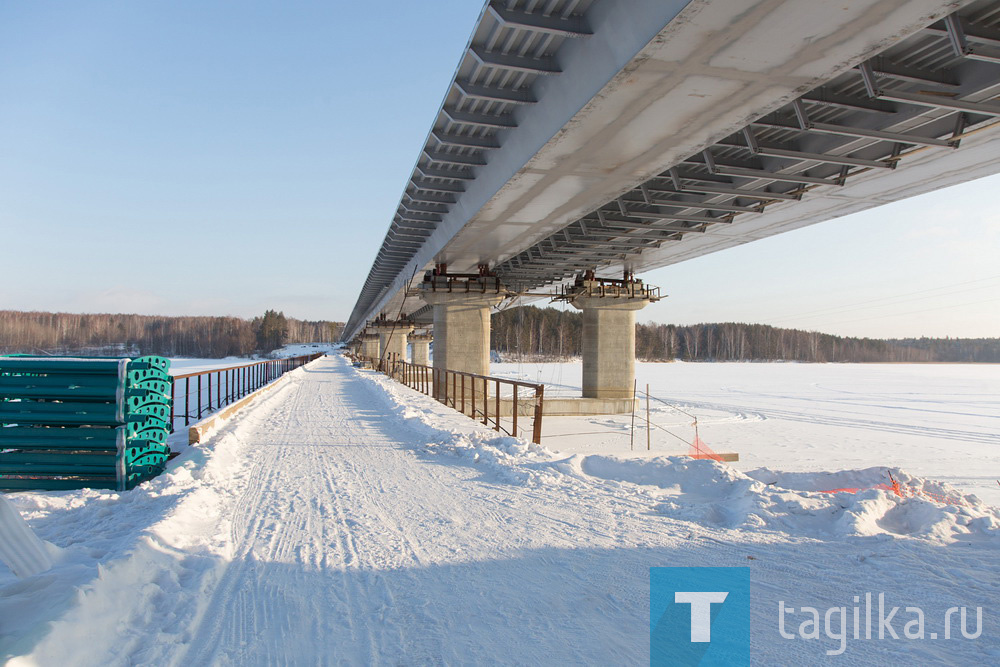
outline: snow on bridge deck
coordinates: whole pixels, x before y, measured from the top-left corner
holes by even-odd
[[[126,495],[95,491],[11,495],[41,537],[63,547],[61,565],[27,585],[0,574],[0,657],[25,656],[41,664],[298,664],[555,663],[644,664],[648,661],[648,567],[669,565],[750,566],[756,581],[755,646],[759,663],[813,662],[836,641],[782,640],[776,631],[777,600],[796,606],[851,606],[853,595],[887,590],[892,605],[920,605],[935,630],[950,605],[991,607],[1000,514],[978,504],[952,514],[918,500],[901,501],[878,492],[830,497],[772,488],[712,462],[662,458],[635,462],[604,456],[559,458],[547,450],[490,432],[422,396],[331,356],[294,371],[285,387],[261,400],[202,447],[188,449],[166,475]],[[851,641],[845,662],[981,662],[997,655],[998,639],[985,636],[976,641]]]

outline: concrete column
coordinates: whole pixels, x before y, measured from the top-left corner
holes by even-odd
[[[432,340],[432,336],[426,334],[410,335],[408,339],[412,346],[411,357],[413,365],[429,365],[430,355],[430,344]]]
[[[394,357],[401,361],[407,361],[407,335],[413,331],[413,326],[400,323],[394,325],[388,324],[383,324],[373,327],[379,338],[380,358],[388,360]]]
[[[576,287],[577,293],[571,300],[572,305],[582,311],[583,319],[582,354],[583,358],[583,398],[628,399],[633,397],[635,373],[635,312],[643,308],[658,297],[639,282],[629,282],[623,285],[607,285],[599,280],[579,281]]]
[[[380,355],[379,337],[375,334],[370,333],[366,333],[361,335],[361,355],[364,357],[374,359],[378,359]]]
[[[435,368],[485,375],[489,375],[490,309],[502,300],[502,295],[498,293],[432,291],[426,288],[421,297],[433,307],[435,349],[433,363]]]

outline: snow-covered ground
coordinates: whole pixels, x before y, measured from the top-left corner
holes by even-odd
[[[897,466],[919,476],[944,481],[1000,507],[1000,365],[920,364],[675,363],[637,363],[636,373],[640,393],[649,385],[651,414],[651,453],[655,455],[684,453],[693,437],[692,419],[672,406],[697,417],[701,439],[716,452],[737,452],[741,457],[735,468],[746,471],[762,467],[799,472]],[[645,404],[643,400],[636,418],[635,451],[629,451],[631,416],[576,418],[547,418],[544,423],[544,443],[548,449],[569,453],[609,453],[622,456],[646,456]],[[546,395],[580,395],[581,364],[577,362],[541,364],[494,363],[493,374],[546,384]]]
[[[306,344],[290,344],[272,352],[270,356],[258,358],[240,357],[228,357],[216,359],[204,358],[187,358],[181,357],[171,358],[170,374],[175,375],[180,375],[236,366],[240,366],[271,358],[303,356],[318,353],[328,353],[342,347],[338,344],[328,343],[308,343]]]
[[[842,645],[837,639],[783,639],[778,630],[778,606],[851,607],[853,596],[884,593],[888,604],[901,607],[893,628],[900,636],[914,606],[926,614],[926,639],[849,640],[836,661],[845,664],[997,664],[1000,659],[996,565],[1000,549],[1000,510],[896,468],[893,476],[908,488],[945,495],[950,505],[873,490],[825,495],[816,489],[879,484],[885,467],[838,474],[795,474],[756,469],[749,475],[713,461],[576,452],[550,438],[559,452],[493,433],[424,396],[333,355],[303,367],[210,439],[173,460],[166,474],[126,494],[98,491],[9,494],[9,498],[41,538],[54,544],[55,568],[21,580],[0,569],[0,656],[12,665],[243,664],[647,664],[650,566],[746,566],[753,580],[752,639],[756,664],[817,664]],[[703,437],[717,450],[735,449],[748,458],[754,442],[739,426],[775,424],[781,400],[743,410],[747,398],[725,401],[725,387],[776,394],[780,378],[754,389],[734,379],[694,397],[692,375],[666,397],[705,412]],[[836,412],[785,400],[785,426],[800,429],[772,447],[794,449],[795,441],[819,436],[807,428],[809,414],[836,416]],[[960,606],[983,612],[982,634],[962,639],[953,620],[951,640],[930,638],[941,630],[946,609]],[[851,466],[839,449],[816,446],[809,456],[832,472]],[[873,437],[888,437],[887,425],[917,422],[861,411]],[[864,438],[863,429],[850,422],[839,437]],[[968,376],[953,383],[971,397]],[[664,365],[662,371],[685,372],[685,365]],[[830,377],[808,380],[827,388]],[[779,430],[757,433],[778,438]]]

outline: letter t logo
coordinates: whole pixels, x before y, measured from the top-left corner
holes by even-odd
[[[690,592],[676,591],[674,598],[674,603],[683,603],[691,605],[690,615],[691,619],[691,643],[711,642],[711,604],[725,602],[729,592]]]

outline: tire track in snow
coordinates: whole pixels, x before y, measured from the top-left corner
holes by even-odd
[[[248,571],[253,566],[248,561],[250,552],[255,542],[255,536],[263,526],[260,512],[264,500],[273,488],[278,474],[281,451],[273,448],[254,450],[249,442],[243,449],[257,460],[246,482],[246,487],[234,504],[234,514],[231,524],[231,561],[219,581],[206,611],[203,615],[184,657],[178,664],[209,664],[213,662],[223,635],[226,631],[225,620],[235,618],[238,627],[253,623],[253,619],[247,617],[248,608],[241,590]],[[291,390],[291,395],[283,403],[296,405],[300,388],[297,384]],[[261,425],[270,428],[275,421],[272,416]],[[285,424],[289,420],[286,411]]]
[[[393,520],[378,498],[386,490],[366,472],[371,467],[331,453],[323,444],[283,446],[285,442],[344,442],[369,455],[387,446],[346,418],[324,419],[325,415],[347,415],[351,412],[335,394],[311,386],[308,392],[299,387],[283,407],[284,419],[263,424],[246,448],[258,461],[237,505],[233,522],[233,561],[223,576],[184,663],[282,661],[288,658],[287,643],[272,631],[308,621],[310,635],[321,638],[331,632],[321,619],[330,617],[330,610],[340,608],[352,643],[363,651],[355,656],[365,663],[376,659],[388,641],[370,619],[384,618],[393,605],[392,591],[377,571],[380,567],[419,564],[419,550],[397,519]],[[294,563],[285,579],[268,576],[261,572],[264,562]],[[325,570],[337,584],[316,589],[302,573]],[[363,523],[379,527],[362,551],[355,530]],[[308,590],[309,605],[298,604],[289,594]],[[310,607],[313,613],[300,613]]]

